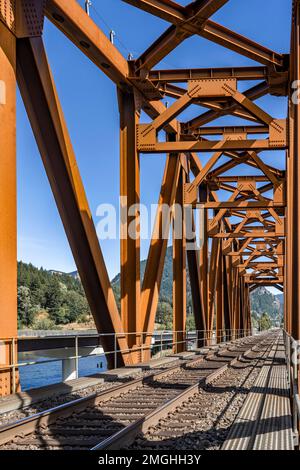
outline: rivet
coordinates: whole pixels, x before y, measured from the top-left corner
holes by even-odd
[[[62,23],[64,22],[64,18],[60,15],[56,13],[53,13],[52,16],[57,22]]]
[[[90,48],[90,44],[88,44],[88,43],[84,41],[80,41],[80,44],[83,48],[88,49]]]

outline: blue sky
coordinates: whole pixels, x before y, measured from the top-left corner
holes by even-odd
[[[118,205],[119,187],[119,120],[115,85],[51,24],[46,20],[44,38],[49,61],[51,66],[94,219],[97,224],[96,209],[101,202]],[[17,136],[18,177],[18,259],[51,269],[71,271],[76,268],[34,139],[22,102],[18,95]],[[291,0],[230,0],[212,19],[278,52],[289,53]],[[167,23],[126,4],[119,0],[93,0],[91,16],[107,35],[112,28],[116,33],[116,45],[125,57],[130,51],[136,59],[154,39],[166,29]],[[158,68],[242,66],[253,65],[253,61],[198,37],[193,37],[183,43],[163,61],[159,64]],[[141,155],[141,202],[147,205],[156,203],[161,182],[165,160],[165,155]],[[105,240],[101,244],[110,277],[119,273],[119,240]],[[286,117],[286,100],[282,98],[265,97],[256,102],[276,118]],[[272,153],[272,163],[283,168],[284,156],[279,151],[276,157]],[[199,112],[199,108],[192,107],[180,116],[184,121]],[[141,259],[147,256],[149,241],[141,241]],[[181,0],[182,5],[190,2]],[[250,87],[248,82],[241,86]]]

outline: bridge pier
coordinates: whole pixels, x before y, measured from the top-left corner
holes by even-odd
[[[79,378],[78,377],[76,363],[76,359],[74,358],[70,358],[68,359],[63,359],[62,362],[62,380],[63,382],[71,380]]]

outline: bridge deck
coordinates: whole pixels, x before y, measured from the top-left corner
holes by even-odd
[[[2,414],[27,407],[35,404],[52,397],[62,395],[71,394],[82,389],[99,385],[106,381],[117,381],[127,377],[134,378],[136,375],[145,371],[173,365],[180,362],[180,359],[187,359],[195,357],[199,354],[204,354],[219,349],[227,343],[217,343],[219,344],[207,347],[172,355],[165,356],[160,358],[152,359],[148,362],[141,363],[131,366],[108,370],[103,372],[98,372],[94,374],[65,382],[61,382],[43,386],[25,391],[13,394],[0,398],[0,423]],[[234,343],[234,340],[226,344]]]
[[[222,447],[225,450],[294,450],[293,440],[292,421],[289,393],[289,387],[287,379],[287,370],[285,362],[285,354],[282,336],[281,336],[271,349],[270,353],[263,366],[260,373],[245,402]]]

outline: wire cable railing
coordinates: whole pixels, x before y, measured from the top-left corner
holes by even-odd
[[[27,336],[10,338],[0,338],[0,345],[10,346],[10,364],[4,364],[0,357],[0,371],[6,370],[11,372],[12,376],[12,393],[15,393],[17,388],[16,379],[16,373],[19,368],[35,365],[39,365],[61,361],[68,359],[75,361],[75,374],[77,379],[79,375],[79,359],[90,357],[96,356],[105,357],[113,356],[113,368],[117,368],[119,363],[118,360],[120,354],[124,355],[132,353],[133,348],[121,349],[119,346],[119,340],[124,338],[129,339],[131,335],[134,335],[136,343],[134,347],[134,353],[139,355],[140,363],[146,362],[154,358],[158,358],[169,355],[198,349],[202,347],[212,346],[218,344],[252,335],[252,330],[248,329],[220,330],[192,330],[159,330],[151,334],[147,332],[78,334],[70,335]],[[27,341],[38,340],[42,339],[49,343],[49,349],[53,350],[64,349],[66,353],[63,358],[59,357],[50,359],[21,361],[18,360],[17,346],[18,340]],[[86,337],[96,341],[91,343],[94,351],[87,354],[79,353],[87,347],[86,344],[81,344]],[[111,337],[112,349],[107,351],[101,350],[101,340],[105,337]],[[71,341],[71,345],[67,347],[63,345],[54,349],[50,347],[51,340],[57,343],[61,340],[66,338]],[[43,350],[47,350],[47,346],[43,346]]]
[[[284,331],[284,338],[286,358],[287,370],[287,378],[289,386],[290,392],[291,408],[292,412],[293,432],[295,440],[299,444],[300,415],[300,407],[299,384],[299,375],[300,345],[300,341],[296,341],[285,329]]]

